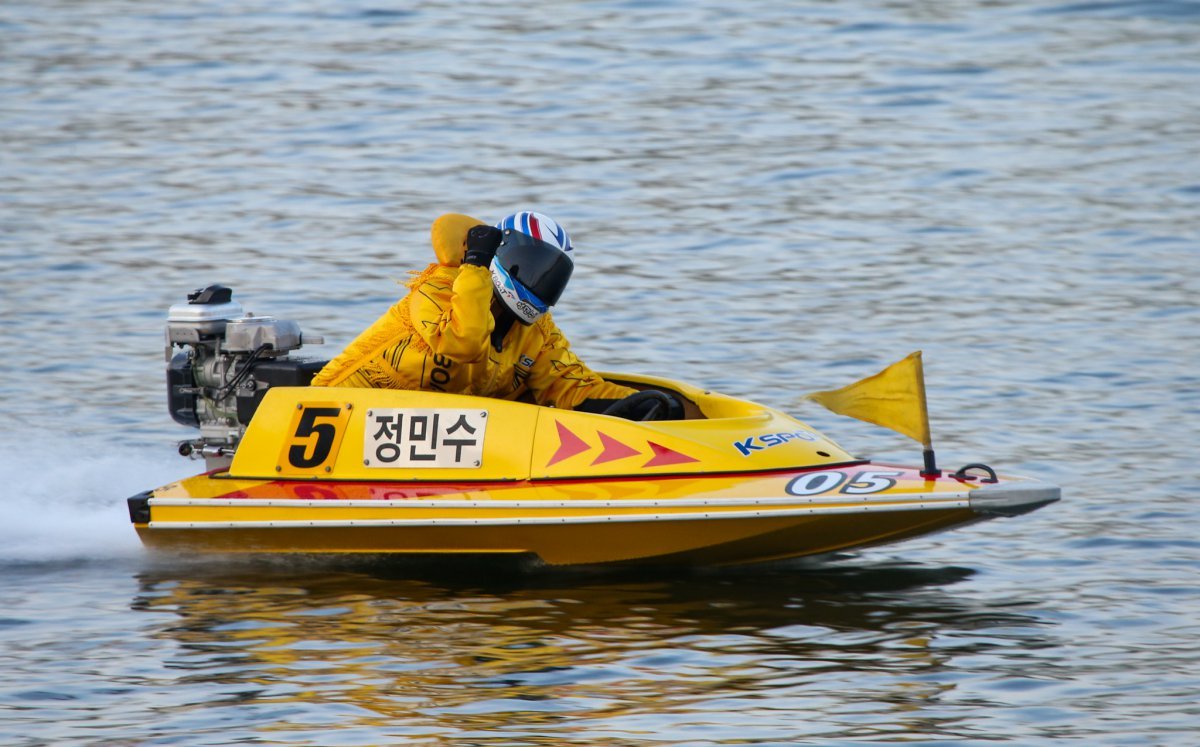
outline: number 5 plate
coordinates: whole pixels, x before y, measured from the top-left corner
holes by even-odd
[[[332,472],[351,411],[351,405],[338,402],[306,402],[298,404],[278,459],[276,470],[280,475],[322,475]]]

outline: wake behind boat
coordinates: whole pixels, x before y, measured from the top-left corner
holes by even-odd
[[[949,475],[934,467],[929,449],[924,467],[883,464],[856,458],[810,426],[774,409],[662,378],[606,373],[603,378],[638,389],[669,391],[685,404],[683,419],[636,422],[601,414],[561,410],[528,403],[435,392],[306,386],[323,362],[290,357],[304,342],[297,323],[244,314],[227,287],[209,286],[172,308],[168,320],[168,398],[173,419],[200,429],[200,437],[181,443],[180,453],[207,460],[205,473],[129,498],[130,516],[145,546],[187,553],[342,553],[355,554],[532,555],[553,565],[623,563],[696,565],[753,563],[880,545],[1001,516],[1022,514],[1060,499],[1060,489],[1031,479],[998,475],[985,465],[969,465]],[[864,390],[854,390],[846,401],[860,401]]]

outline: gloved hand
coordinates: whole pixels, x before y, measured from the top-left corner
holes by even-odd
[[[466,240],[466,249],[462,262],[465,264],[488,267],[502,239],[502,232],[494,226],[480,225],[469,229]]]
[[[668,420],[684,419],[684,409],[681,401],[671,393],[653,389],[648,389],[637,392],[617,401],[603,411],[603,414],[639,421]]]

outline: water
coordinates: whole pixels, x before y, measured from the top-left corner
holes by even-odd
[[[0,744],[710,745],[1046,743],[1189,745],[1200,743],[1198,567],[1200,283],[1200,6],[1193,2],[685,3],[397,3],[10,1],[0,6],[0,466]],[[534,206],[572,230],[581,264],[556,318],[594,367],[666,374],[793,411],[856,452],[913,462],[914,446],[885,431],[813,410],[802,394],[846,383],[923,348],[939,459],[949,468],[977,460],[1063,485],[1065,501],[1034,514],[809,565],[674,574],[523,572],[471,568],[167,563],[144,555],[124,515],[124,497],[197,470],[171,450],[186,434],[163,411],[161,332],[166,308],[196,286],[225,281],[249,310],[298,320],[334,354],[398,294],[394,281],[429,261],[428,226],[443,211],[495,218]]]

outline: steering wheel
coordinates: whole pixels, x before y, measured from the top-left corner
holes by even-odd
[[[604,410],[602,414],[622,417],[639,421],[652,421],[668,414],[676,403],[671,396],[659,390],[647,389],[630,395],[614,403]]]

